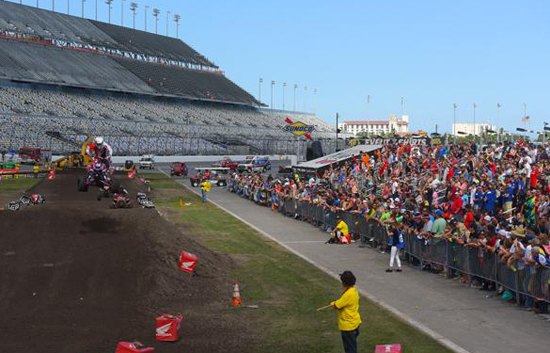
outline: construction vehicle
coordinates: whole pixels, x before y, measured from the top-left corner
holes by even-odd
[[[89,135],[83,143],[80,151],[75,151],[71,152],[68,156],[65,156],[55,161],[55,165],[58,170],[61,170],[69,168],[74,168],[85,167],[89,166],[94,159],[87,155],[87,149],[88,145],[92,144],[94,140],[94,136]]]

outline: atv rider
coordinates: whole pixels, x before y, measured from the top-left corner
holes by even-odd
[[[94,142],[87,146],[86,153],[90,156],[97,159],[101,162],[105,164],[107,170],[111,172],[112,160],[112,149],[110,145],[104,142],[104,138],[99,136],[94,138]]]

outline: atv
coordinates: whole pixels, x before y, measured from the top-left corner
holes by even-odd
[[[117,182],[113,182],[111,178],[109,177],[107,168],[106,168],[105,164],[97,160],[95,160],[93,164],[89,166],[86,176],[77,180],[78,191],[83,192],[87,192],[90,186],[97,186],[99,189],[99,191],[97,199],[100,200],[104,197],[108,197],[112,194],[118,192],[120,188],[120,184]]]
[[[126,189],[122,188],[119,188],[121,189],[116,192],[115,192],[112,199],[112,203],[111,208],[119,209],[120,208],[124,209],[127,208],[131,208],[133,207],[131,199],[128,197],[128,193]]]
[[[144,193],[139,192],[137,195],[136,199],[138,204],[144,208],[153,208],[155,207],[152,201],[148,198],[146,194]]]

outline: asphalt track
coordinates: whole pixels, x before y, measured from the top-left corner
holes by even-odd
[[[319,267],[333,276],[345,270],[352,270],[358,278],[358,288],[365,294],[449,347],[458,352],[483,353],[539,353],[548,349],[548,336],[550,325],[544,318],[510,304],[504,303],[493,294],[466,287],[454,281],[435,274],[423,272],[407,266],[402,273],[385,273],[389,259],[389,254],[381,254],[373,249],[359,248],[355,243],[351,246],[325,245],[327,234],[309,224],[286,217],[228,192],[222,188],[213,188],[208,196],[209,200],[226,210],[293,252]],[[189,186],[188,179],[179,179],[182,184]],[[368,335],[368,323],[363,331]],[[191,188],[197,195],[200,190]]]

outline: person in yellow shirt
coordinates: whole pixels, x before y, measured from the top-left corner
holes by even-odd
[[[351,244],[351,236],[349,233],[349,227],[346,222],[341,219],[340,216],[337,216],[336,221],[336,226],[332,232],[332,237],[325,244]]]
[[[200,185],[202,200],[202,202],[207,202],[207,198],[206,195],[209,191],[210,192],[211,187],[211,183],[206,178]]]
[[[359,327],[362,321],[359,312],[359,293],[355,287],[356,279],[351,271],[345,271],[339,275],[344,289],[343,293],[339,299],[330,303],[330,305],[338,311],[338,327],[341,333],[345,353],[357,353],[357,338],[359,334]]]

